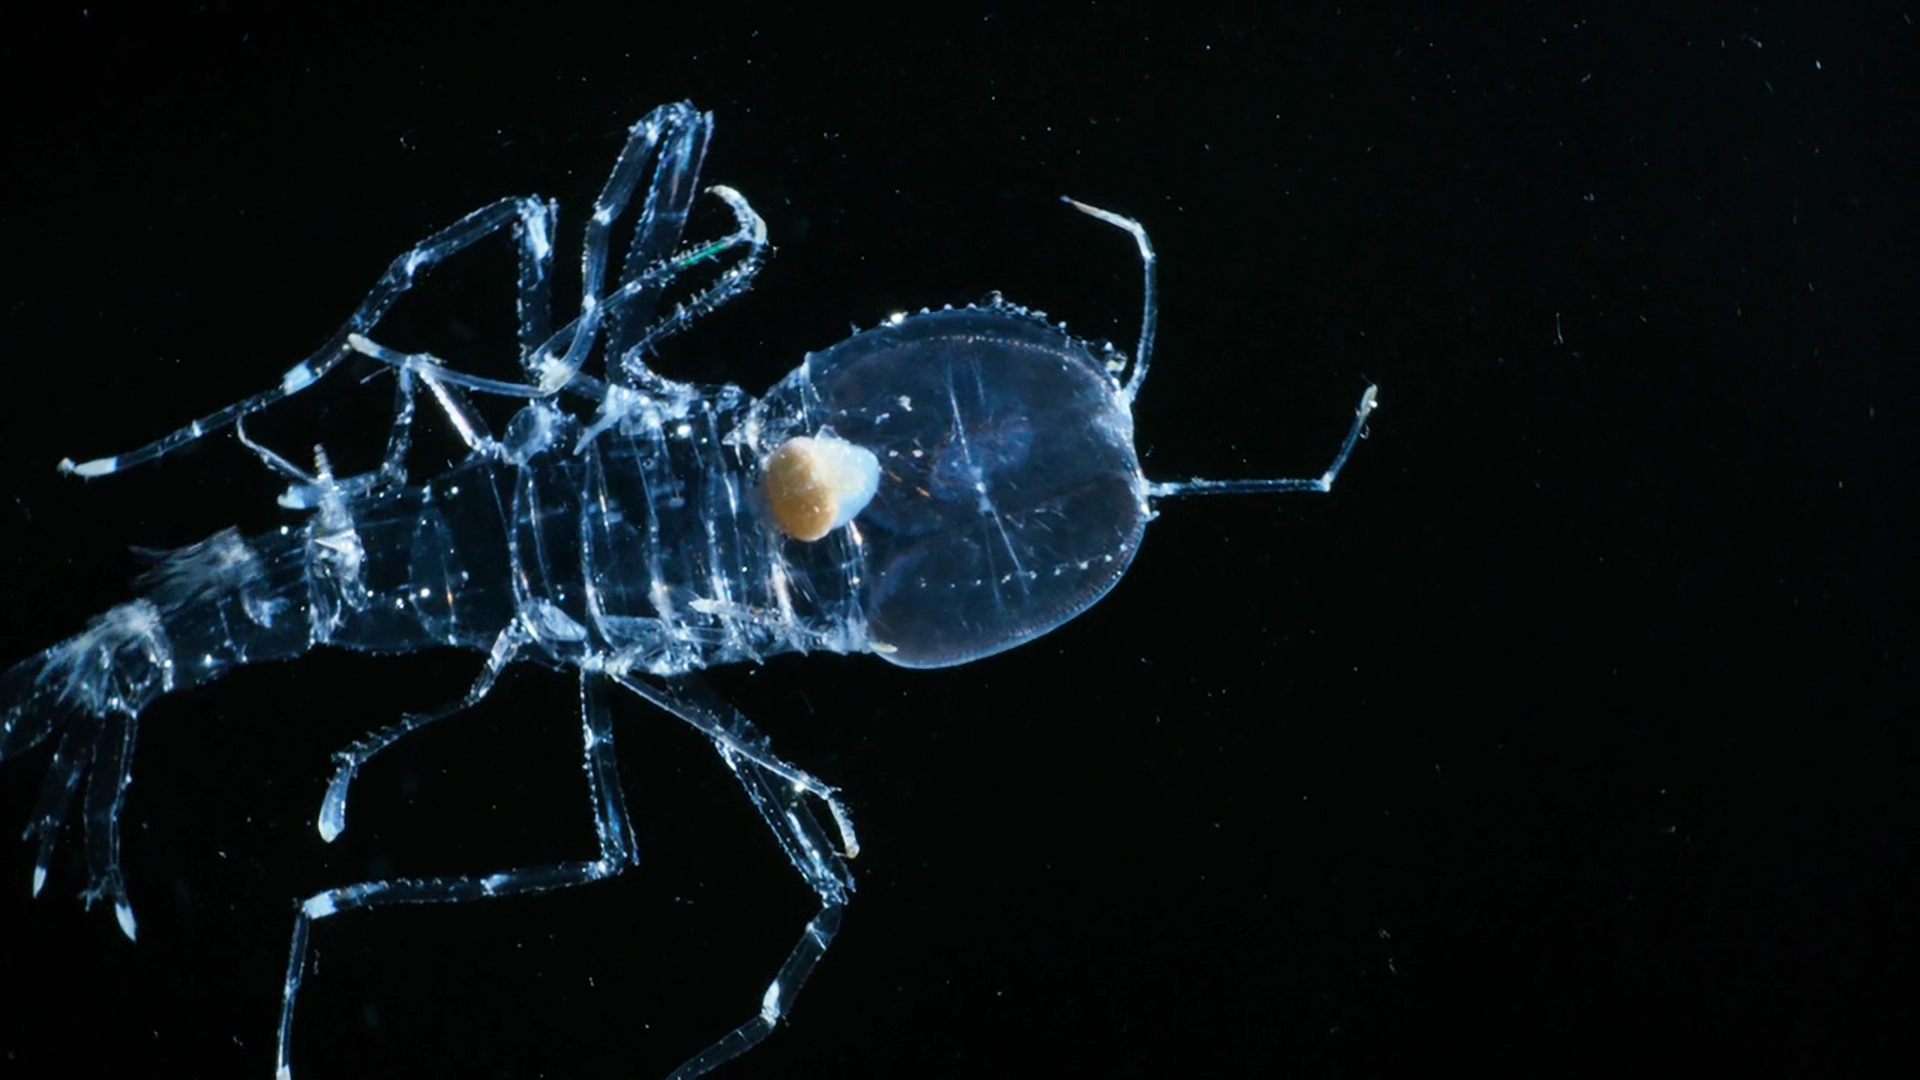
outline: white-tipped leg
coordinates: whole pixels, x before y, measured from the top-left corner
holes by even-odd
[[[742,712],[717,696],[701,682],[691,676],[676,677],[663,687],[625,675],[610,675],[615,682],[690,725],[715,742],[717,748],[731,753],[784,780],[794,796],[811,796],[826,805],[840,835],[838,849],[848,859],[858,856],[859,845],[851,817],[840,800],[839,791],[771,753],[770,742]],[[845,876],[847,889],[852,889],[850,872],[835,859],[834,876]],[[835,845],[828,844],[825,850],[831,855]]]
[[[790,1012],[793,1002],[837,935],[852,888],[852,876],[834,854],[826,835],[790,783],[723,745],[717,748],[804,879],[819,897],[820,907],[762,993],[758,1012],[678,1067],[669,1080],[692,1080],[735,1058],[762,1042]]]
[[[94,744],[84,805],[86,843],[89,883],[84,895],[89,905],[98,900],[111,902],[118,927],[129,941],[137,940],[137,927],[121,871],[119,817],[130,782],[136,720],[127,712],[115,712],[104,718],[104,730]]]
[[[692,323],[745,292],[764,265],[768,240],[765,222],[741,193],[723,185],[715,185],[708,190],[728,204],[736,219],[736,231],[624,280],[622,286],[609,301],[610,308],[628,297],[646,297],[650,290],[655,300],[665,281],[700,263],[714,259],[737,247],[745,246],[745,253],[708,285],[674,307],[673,311],[623,342],[610,340],[608,351],[613,360],[611,375],[639,385],[656,376],[646,365],[645,358],[662,340],[685,329]],[[650,310],[654,300],[648,299],[634,305]]]
[[[137,926],[120,868],[119,817],[130,781],[135,720],[125,713],[111,713],[103,717],[86,713],[73,717],[62,733],[24,837],[38,840],[31,888],[35,897],[44,889],[61,825],[73,803],[83,775],[87,781],[82,811],[88,882],[81,896],[90,908],[97,901],[110,902],[122,933],[131,941],[137,939]]]
[[[497,636],[485,666],[462,700],[426,712],[406,714],[397,722],[366,736],[333,755],[336,768],[317,817],[317,828],[323,840],[330,843],[344,831],[349,787],[359,771],[372,757],[407,735],[439,720],[467,710],[479,704],[491,690],[500,674],[529,639],[517,622]]]
[[[310,938],[313,924],[346,912],[400,904],[458,903],[572,887],[616,876],[638,864],[638,855],[621,785],[611,723],[597,682],[600,676],[581,673],[582,743],[599,858],[591,862],[556,863],[489,874],[420,879],[396,878],[358,883],[314,894],[298,904],[290,943],[276,1047],[276,1076],[290,1080],[293,1025],[298,995],[307,973]]]
[[[840,833],[840,846],[850,858],[859,851],[852,824],[835,791],[772,754],[765,736],[739,711],[718,698],[690,675],[669,680],[664,687],[619,676],[616,681],[706,734],[742,786],[794,867],[819,900],[819,909],[763,991],[758,1012],[674,1070],[670,1080],[691,1080],[742,1054],[763,1040],[790,1011],[793,1001],[833,941],[855,884],[851,872],[809,806],[809,796],[827,804]]]
[[[100,717],[82,713],[72,718],[61,732],[23,838],[38,840],[34,871],[35,895],[44,886],[62,824],[72,804],[81,778],[91,763],[93,745],[100,737],[102,727]]]
[[[628,147],[596,201],[595,216],[609,228],[588,233],[589,259],[595,242],[602,246],[601,266],[610,266],[604,256],[614,222],[629,204],[649,156],[653,164],[644,200],[635,216],[613,294],[605,297],[607,374],[614,380],[622,377],[617,363],[651,324],[664,289],[677,269],[651,279],[640,289],[627,288],[650,272],[674,263],[694,200],[700,193],[698,178],[711,137],[712,119],[684,102],[659,107],[631,129]]]
[[[653,180],[635,238],[635,252],[649,245],[647,229],[664,239],[668,251],[677,240],[685,216],[658,218],[655,212],[663,177],[689,165],[697,171],[711,121],[684,103],[658,107],[629,128],[629,136],[594,203],[583,236],[581,297],[578,313],[572,321],[534,349],[527,361],[529,376],[542,387],[556,388],[572,381],[590,355],[608,317],[604,292],[608,263],[609,236],[614,222],[626,209],[648,162],[656,159]],[[615,322],[623,320],[619,310],[614,311]],[[666,147],[655,159],[655,151],[665,143]]]
[[[507,226],[517,226],[522,241],[521,299],[523,335],[545,327],[545,317],[528,309],[545,302],[546,260],[550,258],[550,208],[533,198],[506,198],[482,207],[433,235],[394,260],[356,310],[325,345],[284,373],[277,385],[207,415],[148,444],[120,454],[77,463],[70,458],[59,463],[60,471],[87,479],[108,475],[158,458],[311,387],[335,369],[352,350],[348,338],[370,332],[417,278],[445,259]],[[541,265],[528,269],[529,258]]]

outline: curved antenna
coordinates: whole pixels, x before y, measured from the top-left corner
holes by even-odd
[[[1319,477],[1221,480],[1194,478],[1185,481],[1147,482],[1145,491],[1150,498],[1301,491],[1328,492],[1358,441],[1365,436],[1365,421],[1377,405],[1377,385],[1369,384],[1363,393],[1351,425],[1333,461]],[[1130,233],[1137,242],[1142,262],[1144,291],[1141,331],[1132,366],[1119,393],[1130,409],[1144,381],[1150,362],[1157,328],[1156,256],[1144,227],[1138,221],[1064,196],[1061,200],[1085,214]]]
[[[1333,461],[1319,477],[1221,480],[1194,478],[1185,481],[1151,482],[1147,483],[1147,494],[1152,498],[1226,494],[1237,494],[1303,491],[1323,493],[1330,491],[1337,476],[1356,444],[1365,434],[1364,426],[1369,415],[1377,406],[1377,385],[1368,384],[1355,411],[1354,419]]]
[[[1121,396],[1130,408],[1144,380],[1150,363],[1157,325],[1156,257],[1145,229],[1138,221],[1079,201],[1063,195],[1062,200],[1079,211],[1131,234],[1136,241],[1142,261],[1144,293],[1141,330],[1130,371],[1121,390]]]

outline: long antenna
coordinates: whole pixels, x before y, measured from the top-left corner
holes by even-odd
[[[1357,443],[1365,435],[1364,426],[1369,415],[1377,406],[1377,386],[1370,384],[1365,390],[1355,411],[1354,420],[1333,461],[1318,478],[1288,478],[1219,480],[1194,478],[1185,481],[1149,482],[1147,488],[1149,497],[1156,498],[1209,495],[1263,493],[1301,491],[1324,493],[1330,491],[1337,476]]]
[[[1147,493],[1150,498],[1305,491],[1323,493],[1329,491],[1358,441],[1365,436],[1365,422],[1377,405],[1377,386],[1369,383],[1355,411],[1354,419],[1333,461],[1319,477],[1218,480],[1194,478],[1185,481],[1147,482]],[[1136,241],[1142,261],[1144,291],[1140,337],[1130,371],[1119,393],[1130,409],[1145,378],[1151,360],[1157,325],[1156,256],[1144,227],[1136,220],[1063,196],[1061,200],[1085,214],[1130,233]]]
[[[1131,369],[1120,393],[1130,409],[1145,378],[1149,366],[1157,328],[1156,256],[1145,229],[1138,221],[1079,201],[1063,195],[1062,200],[1081,212],[1132,234],[1138,246],[1142,262],[1144,295],[1142,310],[1142,326]]]

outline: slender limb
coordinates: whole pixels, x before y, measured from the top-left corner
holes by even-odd
[[[836,937],[852,887],[851,875],[833,852],[825,832],[785,779],[722,745],[719,753],[738,778],[766,822],[819,899],[821,905],[762,994],[759,1011],[670,1073],[670,1080],[691,1080],[742,1054],[766,1038],[790,1011],[795,998]]]
[[[1218,480],[1195,478],[1184,481],[1156,482],[1147,484],[1149,497],[1156,498],[1201,495],[1262,493],[1301,491],[1323,493],[1330,491],[1336,478],[1356,444],[1363,437],[1366,419],[1377,406],[1377,386],[1368,385],[1356,409],[1354,419],[1334,459],[1321,476],[1314,478],[1289,478]]]
[[[662,107],[653,114],[663,120],[665,129],[644,203],[636,222],[618,279],[624,284],[636,280],[654,266],[669,261],[681,240],[692,203],[699,192],[698,179],[711,136],[711,115],[699,113],[684,103]],[[607,356],[623,357],[633,345],[636,336],[650,324],[665,283],[607,302]]]
[[[414,380],[409,372],[396,372],[394,417],[389,429],[388,444],[379,469],[377,485],[390,491],[405,487],[408,479],[405,464],[405,458],[410,448],[412,423],[415,411]]]
[[[1063,196],[1062,200],[1081,212],[1130,233],[1136,241],[1142,263],[1143,285],[1142,325],[1131,368],[1121,392],[1124,399],[1130,406],[1137,396],[1146,376],[1151,361],[1157,326],[1156,255],[1144,227],[1136,220]]]
[[[623,351],[610,344],[607,350],[609,377],[633,386],[659,379],[644,363],[643,357],[654,345],[745,291],[764,263],[767,235],[764,221],[741,194],[718,184],[709,190],[728,204],[735,216],[737,228],[726,236],[699,245],[626,278],[612,294],[591,305],[583,303],[583,312],[537,351],[530,364],[543,395],[562,389],[583,387],[580,369],[590,355],[593,339],[609,311],[620,311],[641,298],[657,294],[688,268],[716,258],[744,244],[748,252],[709,285],[676,307],[674,312],[640,332],[623,331],[636,339]]]
[[[554,390],[539,385],[501,380],[470,374],[448,366],[440,358],[429,353],[405,353],[385,347],[362,334],[349,335],[348,345],[351,350],[401,371],[418,375],[430,384],[453,386],[482,393],[515,398],[532,398],[549,396]]]
[[[360,332],[346,336],[347,350],[369,357],[400,372],[414,374],[430,385],[465,437],[461,416],[472,413],[469,407],[453,405],[447,397],[452,387],[493,395],[521,398],[544,398],[566,388],[592,398],[602,387],[579,373],[608,311],[625,308],[639,297],[658,292],[687,269],[745,244],[747,253],[710,285],[679,305],[670,316],[645,329],[629,353],[635,356],[746,290],[764,262],[767,237],[765,222],[742,195],[722,185],[709,189],[729,205],[736,218],[735,231],[631,275],[612,295],[585,305],[581,315],[551,335],[525,359],[531,381],[514,382],[470,374],[451,367],[431,353],[404,353],[382,345]],[[629,373],[629,382],[653,375],[642,363]]]
[[[353,350],[348,338],[369,332],[421,275],[445,259],[505,227],[517,224],[524,238],[547,234],[549,209],[536,198],[506,198],[476,210],[394,260],[353,314],[325,345],[283,375],[278,385],[207,415],[159,439],[128,452],[75,464],[71,459],[61,461],[60,471],[88,478],[104,476],[157,459],[185,445],[309,388],[333,370]],[[538,327],[542,320],[534,318],[522,325]],[[523,284],[529,276],[523,268]],[[544,270],[536,276],[544,280]]]
[[[72,718],[61,733],[23,838],[38,841],[32,888],[36,897],[44,887],[62,822],[71,806],[81,777],[92,756],[92,748],[100,736],[102,719],[89,712],[80,712]]]
[[[324,481],[332,482],[330,477],[324,478],[316,473],[309,473],[268,447],[255,441],[247,434],[244,419],[238,419],[234,422],[236,438],[244,447],[256,455],[269,470],[291,481],[294,487],[280,499],[283,504],[293,503],[303,507],[311,505],[306,496],[295,492],[309,491]],[[316,446],[316,458],[324,458],[323,454]]]
[[[765,222],[740,193],[722,184],[708,189],[728,204],[736,216],[736,232],[683,255],[672,264],[676,273],[692,264],[714,258],[737,245],[747,245],[746,253],[703,290],[676,306],[672,314],[652,325],[631,344],[623,348],[609,341],[609,356],[615,358],[610,367],[637,384],[651,374],[643,357],[663,340],[746,291],[763,266],[768,241]],[[620,290],[622,294],[651,275],[651,270]]]
[[[356,496],[372,490],[394,490],[407,484],[405,457],[410,447],[412,422],[416,411],[414,379],[425,382],[471,451],[489,457],[498,457],[499,448],[486,429],[486,424],[455,389],[444,384],[425,367],[425,362],[439,363],[432,357],[417,358],[395,355],[357,335],[350,335],[350,346],[393,365],[396,375],[395,414],[389,430],[387,449],[377,472],[338,479],[306,472],[246,433],[244,417],[234,419],[236,438],[272,471],[293,481],[293,486],[279,499],[282,506],[298,509],[312,508],[324,497],[320,484],[328,484],[327,492]],[[316,457],[324,457],[316,447]]]
[[[136,926],[120,865],[120,835],[118,819],[130,781],[135,735],[135,717],[126,711],[114,711],[102,719],[106,729],[93,745],[84,810],[89,884],[83,895],[89,907],[97,900],[111,901],[119,928],[130,941],[137,939]]]
[[[398,878],[362,882],[314,894],[298,904],[290,945],[277,1040],[277,1078],[291,1079],[292,1028],[298,993],[305,978],[312,924],[348,911],[406,904],[442,904],[535,893],[582,885],[612,877],[637,865],[638,857],[620,783],[612,731],[603,696],[594,684],[600,676],[581,672],[583,754],[600,857],[592,862],[563,862],[486,874],[417,879]]]
[[[519,357],[522,365],[531,373],[532,354],[552,333],[551,272],[554,228],[558,213],[557,203],[549,202],[535,208],[524,208],[516,233],[520,246],[519,275],[517,295]]]
[[[441,407],[444,414],[471,451],[485,455],[497,455],[499,447],[484,419],[459,392],[457,388],[448,385],[432,373],[420,372],[420,376]]]
[[[480,703],[491,690],[500,674],[530,638],[517,622],[497,636],[485,666],[462,700],[426,712],[406,714],[397,722],[364,737],[332,756],[337,766],[317,817],[317,828],[323,840],[330,843],[344,830],[347,798],[350,786],[359,771],[372,757],[406,736],[434,722],[467,710]]]
[[[595,205],[583,241],[583,288],[580,314],[564,347],[542,371],[541,385],[552,387],[585,364],[602,321],[606,327],[605,353],[608,378],[634,385],[650,376],[643,358],[649,348],[745,290],[763,263],[766,240],[765,224],[737,191],[720,186],[708,189],[730,205],[738,224],[733,235],[673,254],[683,234],[711,134],[712,118],[684,102],[660,107],[636,124]],[[680,272],[744,243],[751,245],[746,255],[712,284],[658,322],[653,317],[665,288]],[[613,293],[602,298],[611,227],[631,202],[634,190],[649,157],[654,162],[651,178]]]
[[[624,866],[637,865],[639,856],[613,750],[613,734],[605,697],[605,681],[597,676],[582,671],[579,682],[583,723],[584,765],[594,817],[596,833],[602,860],[613,860]]]
[[[172,689],[175,670],[171,644],[154,601],[142,599],[115,607],[94,620],[83,633],[43,653],[34,663],[33,689],[21,706],[59,710],[59,717],[40,729],[60,732],[46,776],[24,836],[38,841],[32,889],[36,896],[43,889],[62,822],[72,807],[83,776],[86,782],[81,808],[88,882],[82,896],[89,906],[103,899],[111,902],[122,932],[131,940],[137,932],[119,863],[120,845],[119,818],[130,782],[137,713],[153,700]]]
[[[819,900],[819,908],[763,992],[758,1012],[674,1070],[670,1080],[691,1080],[744,1053],[764,1039],[790,1010],[796,996],[832,943],[854,886],[853,877],[806,801],[809,795],[824,801],[832,814],[849,858],[859,849],[849,819],[834,790],[769,753],[767,739],[744,715],[715,696],[693,677],[680,677],[659,688],[621,676],[614,680],[695,727],[712,740],[722,759],[734,773],[789,860]]]
[[[838,791],[771,753],[770,742],[744,714],[706,689],[703,684],[688,676],[673,681],[670,687],[659,687],[626,674],[609,673],[615,682],[702,732],[724,752],[730,752],[788,783],[796,792],[811,795],[827,806],[840,836],[839,850],[848,858],[858,857],[859,846],[850,815],[840,800]],[[843,877],[845,886],[851,890],[851,874],[836,858],[834,876]]]
[[[581,299],[577,317],[530,357],[529,373],[542,387],[557,388],[569,381],[584,365],[598,337],[604,314],[602,293],[608,261],[608,237],[613,222],[625,209],[648,160],[663,138],[696,115],[687,104],[658,107],[632,126],[627,140],[593,206],[583,238]]]
[[[148,444],[117,455],[78,462],[63,458],[59,470],[86,478],[109,475],[158,458],[309,388],[356,352],[381,361],[425,380],[469,446],[482,453],[498,447],[454,388],[519,397],[545,397],[570,386],[592,395],[597,386],[575,385],[610,313],[615,322],[608,351],[610,374],[632,381],[645,350],[745,290],[764,260],[766,226],[741,196],[727,188],[711,189],[733,208],[739,226],[733,234],[670,258],[662,257],[679,242],[710,130],[710,119],[683,104],[660,108],[636,124],[595,205],[585,232],[580,314],[556,333],[551,326],[551,263],[555,206],[531,197],[503,199],[471,213],[394,260],[361,304],[325,345],[282,375],[279,384],[205,416]],[[417,278],[446,258],[511,225],[521,252],[517,292],[519,355],[529,381],[518,383],[472,375],[449,367],[428,354],[401,354],[380,346],[368,336]],[[615,294],[603,298],[610,227],[631,202],[636,183],[664,137],[669,143],[655,160],[653,181]],[[744,243],[748,254],[667,318],[647,326],[660,293],[680,272]],[[379,483],[404,479],[405,423],[412,387],[402,388]]]
[[[359,333],[348,336],[348,345],[353,351],[391,367],[396,372],[400,396],[390,437],[388,454],[381,468],[380,476],[398,475],[404,485],[404,454],[410,441],[410,424],[413,413],[413,378],[425,384],[469,450],[490,459],[499,459],[501,447],[491,434],[486,423],[461,392],[462,388],[503,396],[533,398],[545,393],[536,386],[475,376],[450,368],[441,359],[428,353],[406,354],[383,346]]]
[[[411,425],[416,412],[415,379],[425,384],[469,450],[488,459],[501,458],[501,448],[484,421],[460,392],[459,386],[518,397],[534,397],[540,392],[532,386],[468,375],[449,368],[431,354],[405,354],[386,348],[357,333],[348,335],[348,348],[391,367],[396,376],[395,407],[382,464],[373,475],[330,480],[338,491],[356,495],[370,490],[402,488],[407,482],[405,459],[411,444]],[[271,470],[295,481],[295,488],[282,497],[282,505],[301,509],[315,504],[315,486],[320,480],[246,435],[244,418],[234,419],[236,438]]]

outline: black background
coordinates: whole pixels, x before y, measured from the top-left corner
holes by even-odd
[[[762,388],[801,356],[900,309],[1005,294],[1130,345],[1139,295],[1130,243],[1059,206],[1062,192],[1141,218],[1162,255],[1162,350],[1136,415],[1150,475],[1314,475],[1370,379],[1384,404],[1334,495],[1169,502],[1128,578],[1088,616],[1012,654],[941,673],[902,673],[870,658],[796,658],[714,676],[795,762],[847,790],[866,843],[844,932],[780,1031],[727,1076],[1390,1075],[1445,1064],[1499,1073],[1602,1073],[1657,1062],[1856,1075],[1913,1051],[1914,900],[1913,593],[1888,579],[1912,554],[1915,16],[1898,5],[1755,5],[1324,5],[1283,15],[970,5],[856,21],[708,5],[248,13],[228,5],[42,6],[0,44],[8,120],[0,218],[8,249],[0,458],[0,657],[26,657],[126,596],[139,546],[276,523],[275,481],[225,435],[160,465],[88,485],[53,474],[54,461],[122,450],[269,383],[332,331],[393,255],[480,203],[522,191],[560,198],[568,245],[629,124],[657,103],[687,97],[718,118],[706,175],[751,197],[779,248],[755,290],[662,351],[668,374]],[[369,875],[476,872],[591,853],[570,681],[517,670],[480,712],[414,738],[365,772],[347,833],[329,848],[311,828],[335,747],[399,714],[458,696],[478,658],[324,655],[244,672],[144,716],[124,846],[142,940],[73,902],[81,872],[63,860],[42,899],[27,902],[31,848],[0,846],[0,1075],[268,1075],[291,898]],[[645,863],[638,874],[564,895],[344,918],[322,926],[297,1033],[297,1076],[656,1076],[750,1013],[811,905],[729,776],[684,726],[629,702],[618,735]],[[444,275],[405,312],[423,347],[510,375],[502,255]],[[349,467],[377,451],[385,387],[341,383],[254,429],[297,460],[318,440]],[[0,769],[0,822],[25,822],[45,751]]]

